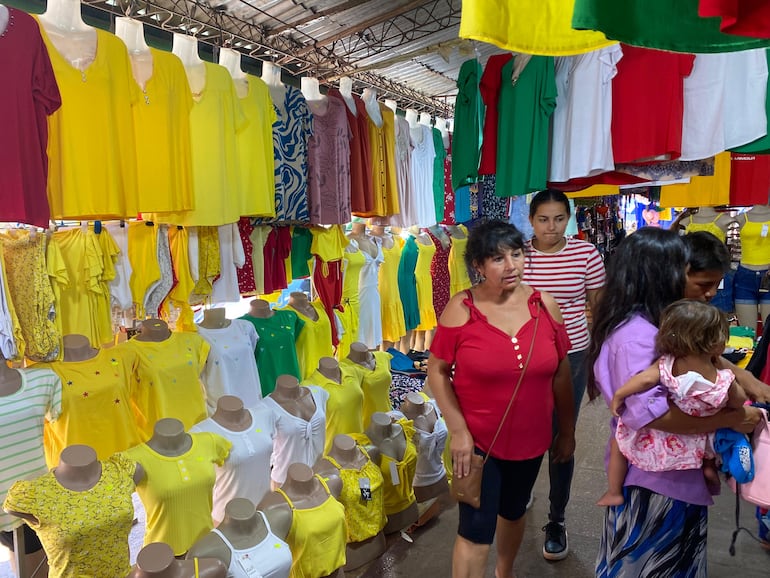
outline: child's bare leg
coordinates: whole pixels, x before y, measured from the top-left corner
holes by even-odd
[[[610,449],[608,471],[608,488],[604,495],[598,500],[597,505],[604,506],[613,506],[622,505],[624,501],[622,490],[628,467],[626,459],[618,447],[616,439],[613,437],[610,443]]]

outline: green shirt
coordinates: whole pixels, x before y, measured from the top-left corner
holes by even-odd
[[[452,157],[452,186],[454,190],[466,184],[477,182],[478,178],[484,110],[484,106],[480,93],[479,84],[483,69],[477,59],[473,59],[462,63],[457,82],[458,92],[455,103],[454,130]]]
[[[677,52],[698,53],[712,53],[738,51],[770,45],[770,39],[759,39],[726,34],[720,31],[720,18],[703,18],[698,15],[699,0],[576,0],[572,22],[572,28],[601,31],[608,39],[617,40],[631,45]]]
[[[511,80],[515,57],[503,66],[501,74],[502,78],[499,101],[496,194],[501,197],[520,196],[546,188],[549,148],[550,119],[555,107],[557,91],[555,81],[554,57],[532,56],[514,85]]]
[[[770,132],[764,136],[750,143],[731,149],[732,152],[747,154],[766,154],[770,153]],[[770,120],[770,78],[766,95],[765,105],[768,119]],[[769,69],[770,67],[770,50],[766,50],[766,56]]]
[[[310,276],[310,271],[308,263],[312,256],[310,250],[313,238],[310,229],[303,227],[294,226],[292,232],[292,242],[290,255],[292,271],[292,278],[297,279]]]
[[[273,316],[266,318],[262,318],[245,315],[240,318],[252,323],[257,331],[259,339],[254,353],[260,378],[262,394],[264,398],[274,390],[277,378],[281,375],[291,375],[300,380],[301,378],[295,342],[305,324],[294,311],[278,310],[273,310]]]
[[[442,134],[439,129],[434,128],[432,129],[435,152],[433,178],[433,192],[436,217],[438,224],[444,220],[444,199],[445,193],[444,170],[444,164],[446,156]]]

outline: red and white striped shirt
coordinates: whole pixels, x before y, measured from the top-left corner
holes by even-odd
[[[553,296],[561,310],[571,345],[570,353],[582,351],[589,346],[589,335],[585,310],[588,290],[600,289],[605,283],[605,271],[602,259],[596,248],[591,244],[581,240],[568,238],[564,248],[554,253],[543,253],[533,248],[531,240],[525,243],[526,259],[523,281],[536,289],[548,292]]]

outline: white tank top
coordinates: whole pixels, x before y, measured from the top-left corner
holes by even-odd
[[[231,556],[227,574],[227,578],[288,578],[292,564],[292,556],[288,544],[276,536],[272,531],[269,523],[263,512],[258,511],[264,522],[268,532],[267,536],[258,544],[248,549],[235,549],[228,539],[221,532],[216,529],[211,530],[218,535],[231,551]]]
[[[442,455],[447,441],[448,433],[447,427],[434,402],[430,399],[429,403],[433,406],[437,416],[437,420],[431,433],[416,428],[416,442],[418,453],[418,459],[413,483],[413,487],[420,487],[429,486],[440,481],[446,474],[446,470],[442,460]]]

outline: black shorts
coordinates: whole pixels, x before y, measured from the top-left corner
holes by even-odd
[[[490,457],[485,464],[483,471],[480,508],[476,509],[465,503],[459,503],[459,518],[458,535],[473,543],[482,544],[493,544],[498,516],[511,521],[519,520],[526,512],[526,506],[530,498],[532,489],[537,479],[543,456],[519,461],[506,460]],[[477,447],[475,452],[480,455],[484,455]]]
[[[23,527],[25,546],[25,553],[28,554],[34,553],[42,549],[42,546],[36,533],[26,524],[21,527]],[[14,550],[14,546],[13,531],[4,531],[0,533],[0,543],[13,552]]]

